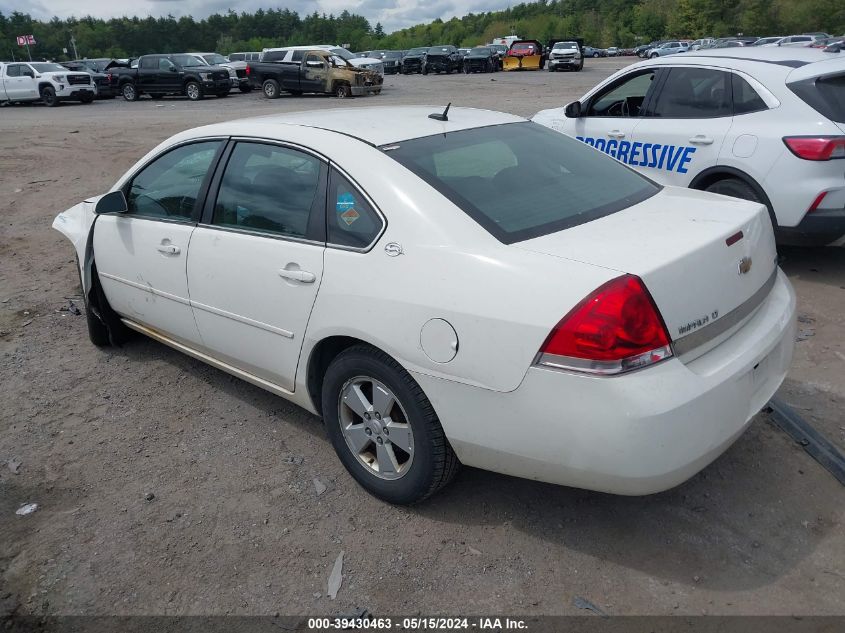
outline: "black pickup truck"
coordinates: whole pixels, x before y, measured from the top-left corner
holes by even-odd
[[[137,67],[112,69],[118,71],[118,85],[120,91],[126,101],[135,101],[143,94],[148,94],[154,99],[160,98],[166,95],[183,95],[194,101],[202,99],[206,94],[213,94],[219,97],[227,96],[230,89],[230,80],[228,71],[218,66],[208,66],[190,54],[154,54],[141,56],[137,61]]]
[[[381,92],[383,80],[379,73],[353,66],[340,57],[327,50],[317,49],[304,51],[301,61],[282,61],[248,62],[247,73],[254,87],[260,88],[268,99],[278,98],[283,91],[296,95],[306,93],[318,93],[333,94],[340,98],[364,95],[371,93],[377,94]]]

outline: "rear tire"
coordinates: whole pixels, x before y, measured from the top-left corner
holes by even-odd
[[[346,350],[333,360],[323,380],[322,409],[327,433],[343,465],[359,484],[376,497],[395,504],[412,504],[424,500],[448,484],[458,471],[460,464],[445,435],[433,407],[419,386],[405,369],[384,352],[366,345],[357,345]],[[359,415],[353,408],[366,412],[365,416]]]
[[[279,97],[280,93],[280,88],[279,84],[276,80],[272,79],[268,79],[263,82],[262,86],[262,90],[266,98],[271,99],[275,99]]]
[[[773,229],[777,232],[777,222],[772,210],[767,203],[757,192],[752,186],[745,181],[738,178],[725,178],[709,185],[704,190],[711,193],[715,193],[740,199],[758,203],[766,206]]]
[[[55,89],[49,86],[44,86],[40,92],[41,98],[46,107],[56,107],[61,104],[56,94]]]

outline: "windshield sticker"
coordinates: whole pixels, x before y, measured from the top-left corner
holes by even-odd
[[[697,148],[690,146],[679,146],[637,142],[621,141],[610,139],[576,136],[577,139],[597,149],[626,164],[637,167],[654,168],[684,174],[688,172],[688,165],[692,162],[693,156]]]

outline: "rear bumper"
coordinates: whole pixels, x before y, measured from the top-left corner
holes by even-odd
[[[616,494],[638,495],[655,493],[678,485],[712,462],[744,432],[754,415],[767,403],[785,378],[793,354],[796,304],[794,292],[781,271],[771,293],[750,320],[724,343],[685,365],[675,357],[647,369],[622,376],[600,378],[536,367],[529,369],[520,387],[509,393],[497,392],[418,374],[413,375],[432,402],[452,446],[464,464],[516,476]]]
[[[840,241],[845,235],[845,209],[818,209],[809,213],[795,227],[777,227],[777,243],[800,246],[817,246],[830,244]]]

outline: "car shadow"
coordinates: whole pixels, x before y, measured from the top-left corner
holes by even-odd
[[[666,581],[722,591],[747,590],[766,585],[789,572],[837,528],[831,508],[843,507],[845,495],[841,486],[772,425],[766,412],[759,414],[747,432],[721,457],[683,485],[659,494],[642,497],[623,497],[526,480],[465,467],[451,485],[424,503],[408,508],[395,508],[383,503],[383,511],[409,512],[432,522],[485,528],[472,533],[481,537],[489,530],[513,529],[545,543],[559,553],[571,550]],[[252,406],[324,444],[326,452],[334,452],[318,417],[290,402],[149,339],[140,336],[112,353],[126,356],[132,363],[160,359],[207,383],[211,389]]]
[[[845,247],[796,247],[780,246],[778,250],[780,259],[779,264],[790,279],[798,278],[815,283],[819,283],[839,288],[845,287]]]

